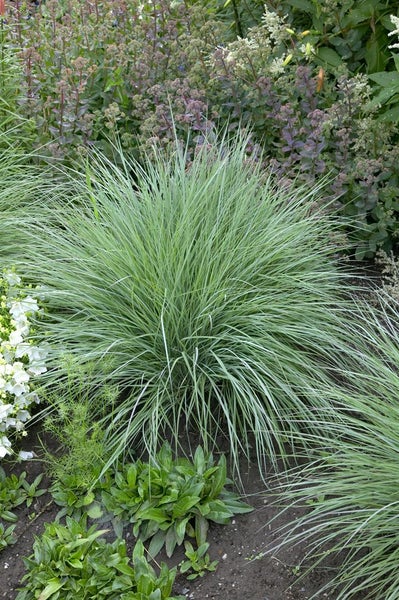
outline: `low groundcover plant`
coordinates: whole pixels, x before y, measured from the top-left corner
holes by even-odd
[[[22,581],[23,585],[17,596],[17,600],[32,600],[36,598],[43,600],[71,600],[75,598],[82,600],[100,599],[109,600],[182,600],[182,597],[171,596],[176,569],[169,569],[162,563],[158,576],[146,560],[144,547],[141,541],[136,542],[131,562],[127,554],[125,542],[120,539],[108,544],[103,537],[107,530],[97,530],[95,525],[87,529],[85,519],[77,521],[67,517],[66,526],[56,523],[46,524],[44,533],[35,540],[32,555],[24,560],[27,572]]]
[[[116,472],[113,485],[106,485],[102,495],[102,503],[107,511],[124,523],[131,523],[133,527],[133,534],[144,541],[150,539],[149,555],[154,558],[164,545],[168,557],[172,556],[176,545],[181,545],[187,535],[195,538],[198,548],[206,542],[209,523],[227,524],[235,514],[240,514],[252,511],[252,507],[241,501],[238,495],[224,487],[230,482],[226,475],[226,460],[223,454],[216,465],[212,455],[205,456],[202,448],[198,446],[192,461],[185,458],[173,459],[171,448],[166,443],[157,455],[153,464],[140,461],[126,465]]]
[[[45,344],[34,344],[30,338],[31,325],[29,319],[40,311],[37,300],[30,294],[22,293],[20,276],[12,271],[4,271],[0,280],[0,418],[0,459],[12,453],[12,443],[7,433],[13,430],[19,434],[25,435],[25,423],[30,419],[29,407],[40,400],[34,389],[32,380],[47,370],[45,363],[47,352]],[[21,451],[20,458],[27,458],[32,454]]]

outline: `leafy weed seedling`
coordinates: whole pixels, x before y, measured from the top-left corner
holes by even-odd
[[[193,546],[189,541],[185,541],[185,555],[187,559],[179,564],[179,570],[182,575],[189,571],[193,571],[187,576],[187,580],[193,580],[199,577],[203,577],[206,572],[212,572],[216,570],[218,564],[218,560],[211,561],[208,551],[209,547],[209,543],[205,542],[195,550]]]

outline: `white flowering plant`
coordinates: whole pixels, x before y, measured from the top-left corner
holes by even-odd
[[[46,363],[47,351],[45,344],[35,344],[31,338],[32,333],[31,318],[42,310],[39,306],[36,298],[23,290],[21,279],[13,270],[6,270],[0,277],[0,460],[6,456],[13,454],[12,445],[9,435],[13,432],[22,436],[26,435],[25,424],[30,418],[29,406],[39,402],[39,398],[35,388],[35,378],[47,371]],[[18,456],[24,460],[33,456],[32,452],[21,451]]]

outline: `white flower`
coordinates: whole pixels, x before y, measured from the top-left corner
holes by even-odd
[[[12,417],[9,417],[3,421],[3,426],[1,429],[2,431],[6,431],[6,430],[11,428],[15,428],[17,424],[17,422],[16,418]]]
[[[12,451],[10,450],[11,446],[11,442],[9,440],[6,436],[2,436],[0,439],[0,458],[4,458],[8,453],[8,455],[12,454]]]
[[[9,376],[13,374],[13,368],[11,364],[0,364],[0,377],[5,377]]]
[[[30,414],[28,411],[24,410],[19,410],[16,416],[16,417],[21,423],[25,422],[30,418]]]
[[[0,458],[12,453],[11,448],[11,442],[3,433],[10,429],[21,432],[22,435],[26,435],[25,424],[31,417],[28,409],[32,403],[40,401],[36,392],[31,391],[29,383],[32,376],[39,375],[47,370],[45,362],[48,352],[47,347],[37,346],[30,342],[29,338],[30,326],[29,316],[40,310],[36,299],[30,296],[20,297],[21,278],[13,272],[6,272],[3,276],[3,280],[7,282],[9,287],[6,305],[1,308],[3,312],[8,309],[11,320],[11,330],[8,334],[8,340],[0,340]],[[22,451],[19,458],[25,460],[33,457],[34,453]]]
[[[16,348],[15,353],[15,357],[19,358],[23,356],[27,356],[30,362],[39,362],[45,359],[48,353],[47,349],[24,342],[25,343],[19,343]]]
[[[273,59],[269,66],[269,70],[271,74],[275,74],[275,75],[283,73],[285,71],[284,64],[284,60],[285,60],[284,56]]]
[[[19,330],[15,330],[10,333],[9,340],[10,344],[14,346],[18,346],[17,345],[22,343],[23,342],[23,338]]]
[[[19,331],[22,336],[26,336],[29,332],[29,323],[28,319],[25,314],[21,314],[12,319],[11,322],[15,329]]]
[[[388,33],[388,36],[391,36],[397,34],[399,35],[399,17],[394,15],[390,15],[390,19],[392,23],[395,27],[395,29]]]
[[[21,278],[15,273],[11,271],[7,271],[3,273],[3,279],[5,279],[10,286],[15,286],[21,283]]]
[[[20,451],[18,455],[19,459],[23,461],[29,460],[34,458],[35,454],[34,452]]]
[[[10,313],[16,321],[22,316],[24,316],[28,313],[36,313],[39,309],[37,302],[37,300],[32,298],[30,295],[21,300],[11,302],[10,309]]]
[[[281,17],[275,12],[270,10],[265,6],[264,13],[262,17],[262,23],[265,28],[268,32],[271,38],[277,43],[283,41],[286,37],[286,26],[285,22],[286,16]]]
[[[46,372],[47,368],[44,363],[45,362],[41,362],[37,361],[30,364],[27,370],[28,375],[37,376]]]
[[[28,386],[18,383],[14,383],[8,382],[5,387],[5,391],[9,392],[11,394],[15,395],[17,398],[24,394],[26,394],[29,390]]]
[[[30,378],[28,373],[25,371],[23,363],[16,361],[13,365],[13,378],[14,382],[19,384],[28,382]]]
[[[2,404],[4,405],[0,405],[0,420],[4,420],[13,410],[13,408],[14,408],[12,404]]]

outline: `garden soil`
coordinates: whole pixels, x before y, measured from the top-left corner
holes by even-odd
[[[330,579],[338,566],[332,562],[307,574],[300,566],[306,552],[306,547],[301,545],[264,555],[266,548],[272,547],[277,537],[277,529],[299,516],[293,508],[278,516],[279,508],[273,504],[272,492],[262,480],[256,467],[242,461],[242,481],[245,499],[253,508],[252,512],[237,516],[227,525],[211,525],[208,536],[210,558],[219,562],[216,571],[207,573],[193,581],[189,581],[181,574],[175,579],[174,594],[180,594],[188,600],[307,600],[316,594],[315,598],[322,600],[334,600],[335,596],[329,593],[318,592]],[[16,532],[17,543],[0,551],[0,599],[14,600],[24,572],[23,557],[31,554],[34,538],[43,532],[45,523],[53,521],[58,511],[47,492],[28,508],[14,510],[19,516]],[[33,460],[8,468],[9,473],[25,470],[30,483],[43,469],[43,463],[38,460]],[[161,555],[157,560],[164,560],[173,567],[184,558],[183,550],[179,549],[170,561]],[[135,542],[127,531],[126,539],[130,552]],[[46,434],[40,433],[41,442],[46,442]],[[41,487],[46,487],[50,482],[44,478]],[[28,437],[37,439],[35,432]]]

